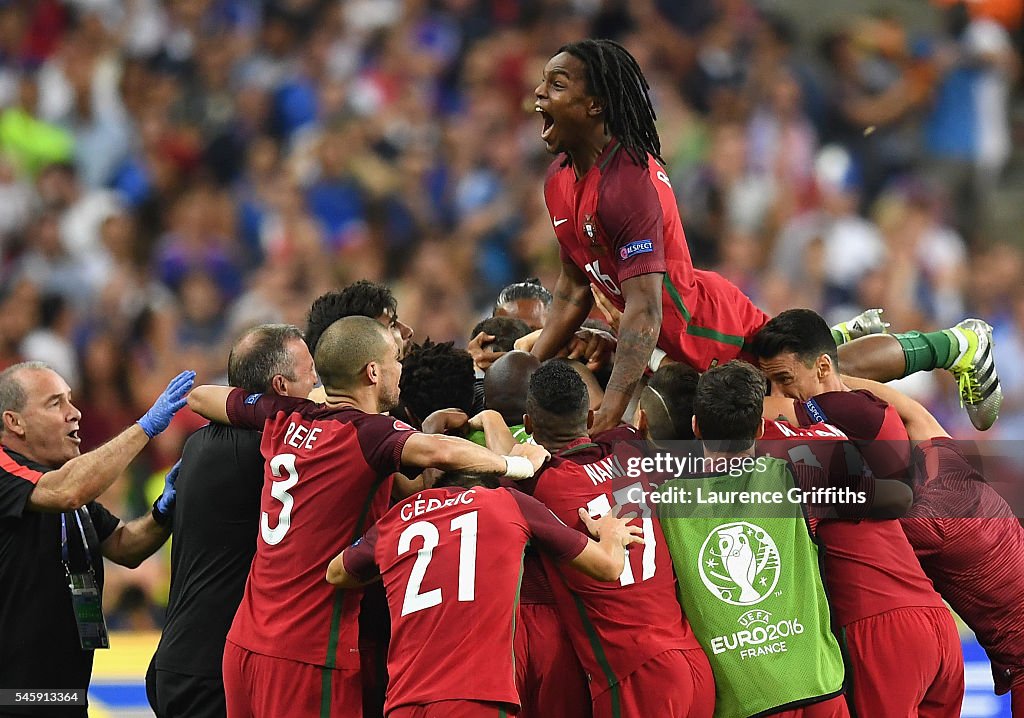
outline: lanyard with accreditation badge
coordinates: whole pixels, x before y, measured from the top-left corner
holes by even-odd
[[[85,510],[85,522],[88,526],[90,537],[96,534],[86,508],[81,509],[70,512],[75,518],[84,551],[84,571],[73,571],[71,567],[68,536],[68,513],[61,513],[62,560],[67,579],[82,649],[87,650],[102,648],[109,648],[109,639],[101,604],[101,592],[92,563],[92,546],[99,541],[89,542],[80,512]]]

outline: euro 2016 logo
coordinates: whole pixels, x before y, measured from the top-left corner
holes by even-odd
[[[699,554],[699,572],[704,585],[720,600],[733,605],[744,606],[759,603],[773,592],[778,582],[780,571],[780,561],[777,546],[769,534],[759,526],[748,522],[741,521],[722,525],[712,531],[705,540]]]

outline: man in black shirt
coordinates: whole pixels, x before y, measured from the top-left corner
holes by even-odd
[[[22,692],[57,689],[70,692],[81,705],[23,705],[12,699],[0,705],[0,716],[86,716],[85,696],[90,680],[94,648],[109,645],[99,603],[103,581],[103,558],[134,568],[167,540],[174,493],[173,471],[152,513],[125,524],[94,500],[116,480],[153,436],[165,430],[193,384],[194,372],[184,372],[174,379],[144,416],[106,444],[86,454],[79,454],[79,422],[82,415],[71,402],[71,389],[58,374],[41,362],[24,362],[0,372],[0,688]]]
[[[221,664],[226,635],[241,599],[255,549],[260,519],[260,499],[263,482],[263,459],[260,452],[261,432],[212,423],[192,435],[185,444],[179,473],[171,561],[171,582],[166,625],[146,678],[149,702],[158,718],[226,716]],[[261,325],[247,332],[233,347],[228,362],[228,383],[251,394],[269,393],[305,398],[317,381],[313,361],[300,330],[292,325]]]

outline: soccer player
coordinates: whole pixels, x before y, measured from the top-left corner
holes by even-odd
[[[528,539],[559,563],[563,562],[599,581],[616,581],[624,565],[626,545],[640,541],[641,529],[609,514],[596,521],[580,508],[577,516],[599,543],[563,524],[538,501],[514,489],[498,488],[496,481],[488,486],[477,477],[446,474],[433,488],[418,493],[395,506],[362,538],[330,562],[326,580],[341,587],[356,587],[381,574],[387,592],[392,621],[387,712],[389,718],[479,718],[517,713],[520,702],[513,677],[513,635],[522,556]],[[547,706],[541,715],[560,715]]]
[[[400,349],[392,333],[373,319],[355,316],[338,320],[323,332],[313,356],[328,399],[325,405],[288,397],[246,394],[244,390],[213,386],[198,387],[188,396],[191,408],[211,420],[263,431],[261,450],[266,461],[259,540],[242,601],[226,640],[223,667],[228,717],[300,715],[362,716],[357,627],[359,592],[334,593],[323,580],[323,571],[339,545],[352,542],[385,513],[392,490],[392,475],[403,465],[473,471],[494,475],[530,476],[547,455],[540,447],[518,446],[505,458],[459,438],[425,435],[382,413],[394,407],[399,399]]]
[[[594,718],[704,717],[713,715],[716,689],[708,660],[675,599],[675,579],[661,529],[645,503],[628,500],[630,490],[650,491],[653,487],[645,478],[631,479],[625,476],[621,457],[616,455],[614,442],[641,439],[633,427],[623,427],[590,440],[587,435],[590,413],[587,389],[579,374],[564,360],[550,360],[533,373],[530,382],[525,423],[534,440],[554,454],[537,478],[520,484],[568,524],[583,528],[576,510],[584,504],[592,515],[605,514],[614,504],[636,504],[641,515],[633,521],[643,529],[645,546],[631,550],[617,584],[608,586],[560,568],[543,558],[563,624],[589,677]]]
[[[412,343],[413,329],[399,320],[397,302],[390,289],[382,284],[360,279],[339,291],[327,292],[314,300],[308,313],[305,337],[310,352],[314,353],[321,334],[336,320],[349,316],[364,316],[373,319],[390,330],[401,349],[401,359],[406,355]],[[359,626],[363,681],[364,718],[378,718],[382,715],[386,682],[386,651],[389,632],[386,603],[383,593],[379,586],[373,585],[365,589],[360,611]],[[322,403],[327,400],[322,386],[317,386],[310,395],[309,399]]]
[[[806,491],[840,485],[864,493],[861,503],[821,505],[805,501],[811,520],[831,514],[850,517],[902,515],[911,504],[909,488],[897,481],[874,481],[859,474],[844,477],[843,483],[820,469],[765,457],[755,458],[756,443],[763,431],[764,378],[746,362],[733,361],[708,371],[699,380],[693,402],[692,429],[703,445],[704,457],[733,468],[669,481],[663,485],[659,514],[679,581],[679,596],[689,619],[709,652],[717,681],[720,715],[848,716],[842,696],[843,680],[842,658],[829,626],[829,610],[819,568],[818,548],[799,504],[764,505],[726,498],[717,503],[701,502],[701,493],[728,496],[733,490],[758,495],[788,495],[795,487]],[[889,710],[862,715],[917,715],[916,711]]]
[[[585,40],[563,46],[548,62],[535,92],[535,108],[543,118],[541,137],[549,153],[558,155],[548,170],[544,188],[546,204],[560,248],[562,265],[546,323],[532,350],[542,361],[555,355],[571,338],[593,307],[592,285],[622,313],[615,360],[604,403],[594,419],[593,434],[617,426],[655,349],[700,371],[742,355],[746,344],[769,318],[719,274],[693,269],[670,180],[664,169],[647,82],[635,59],[620,44],[607,40]],[[996,420],[1002,397],[991,351],[991,327],[979,320],[966,320],[953,329],[941,332],[865,337],[842,347],[849,372],[884,382],[920,370],[947,368],[958,378],[962,400],[974,425],[984,431]]]
[[[803,424],[815,414],[837,425],[862,447],[869,465],[876,473],[887,471],[891,451],[871,451],[875,445],[906,445],[908,438],[920,443],[916,446],[915,505],[901,523],[921,565],[943,598],[972,629],[991,660],[997,695],[1011,691],[1015,718],[1024,715],[1024,530],[1008,505],[969,463],[959,447],[924,407],[894,389],[865,380],[840,377],[831,356],[821,350],[821,319],[807,310],[792,310],[771,321],[754,347],[765,355],[764,366],[776,379],[779,392],[799,403],[789,405]],[[851,406],[849,398],[860,395],[874,399]],[[775,405],[775,411],[787,411],[784,405]],[[871,465],[880,455],[881,465]]]

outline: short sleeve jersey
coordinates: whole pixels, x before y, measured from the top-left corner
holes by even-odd
[[[663,273],[662,303],[663,319],[657,346],[677,361],[694,360],[694,349],[684,346],[688,335],[710,340],[717,349],[709,348],[701,352],[725,362],[739,354],[745,339],[722,331],[757,330],[768,318],[718,275],[694,270],[672,186],[664,168],[649,154],[644,165],[636,164],[616,138],[611,140],[588,173],[577,180],[573,167],[563,165],[561,156],[550,165],[545,182],[545,199],[564,264],[573,264],[621,311],[625,307],[621,283],[644,274]],[[725,324],[715,324],[722,317],[736,318]],[[703,371],[707,365],[694,367]]]
[[[332,408],[301,399],[268,395],[248,395],[237,389],[229,395],[226,412],[233,426],[262,430],[261,453],[266,462],[260,504],[260,528],[254,557],[240,605],[226,639],[253,652],[322,666],[352,669],[359,668],[358,635],[359,591],[337,592],[324,579],[325,568],[340,547],[351,543],[387,511],[393,474],[399,469],[404,442],[414,433],[410,426],[385,415],[368,414],[353,408]]]
[[[63,515],[69,530],[69,552],[74,568],[84,553],[74,512],[46,513],[30,510],[26,504],[38,480],[50,469],[0,446],[0,608],[0,688],[36,688],[55,687],[84,690],[89,684],[94,652],[81,649],[62,557],[61,520]],[[120,521],[97,502],[91,502],[77,512],[82,517],[87,510],[99,543],[109,537]],[[86,708],[80,707],[48,707],[45,714],[57,716],[86,716]],[[103,559],[97,549],[89,558],[101,587],[103,580]],[[1,712],[14,715],[40,715],[40,709],[5,706]]]
[[[529,540],[558,563],[576,558],[587,545],[587,536],[563,524],[541,503],[513,489],[445,488],[422,491],[397,504],[356,544],[344,552],[345,571],[364,580],[379,572],[383,578],[391,616],[392,634],[388,658],[389,683],[386,710],[443,700],[487,701],[518,705],[513,663],[513,634],[524,547]]]
[[[624,512],[637,511],[632,523],[642,527],[645,543],[627,548],[627,565],[617,582],[603,583],[544,559],[558,609],[590,682],[591,693],[595,697],[625,678],[649,659],[665,651],[700,647],[677,601],[674,571],[659,522],[646,504],[631,502],[635,488],[651,492],[656,483],[648,476],[628,477],[623,453],[633,449],[628,443],[608,440],[613,432],[624,440],[635,441],[641,437],[632,430],[618,429],[599,435],[593,443],[583,438],[568,445],[550,460],[528,487],[553,513],[570,526],[586,530],[578,515],[579,507],[587,507],[593,515],[602,515],[618,502]]]
[[[836,619],[841,625],[899,608],[918,607],[943,607],[942,600],[921,567],[898,520],[868,520],[861,521],[822,521],[816,533],[826,548],[826,580]],[[850,438],[874,474],[891,478],[908,477],[910,458],[905,429],[893,409],[869,392],[830,392],[814,397],[811,401],[795,405],[802,427],[813,430],[826,420]],[[795,441],[794,447],[812,440],[806,437],[803,441]],[[873,460],[877,461],[881,471],[874,471]]]

